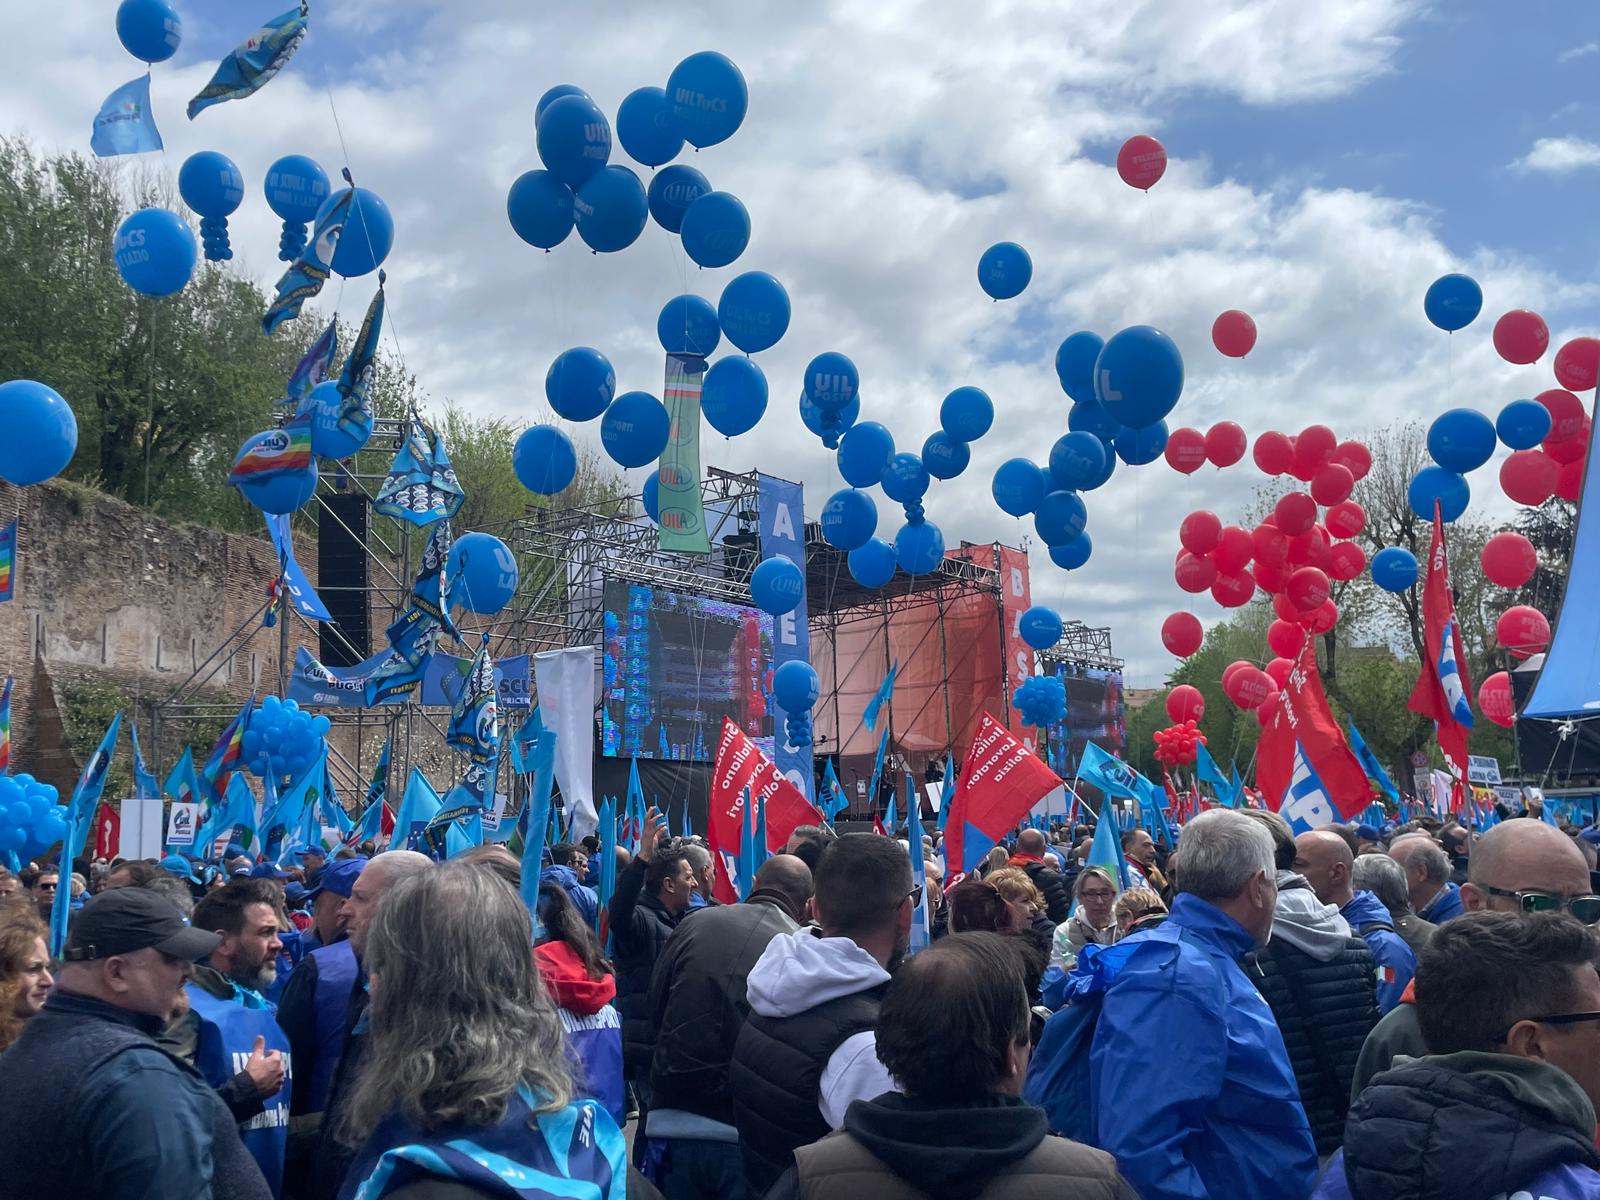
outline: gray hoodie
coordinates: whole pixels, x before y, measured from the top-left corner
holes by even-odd
[[[1346,941],[1351,935],[1349,925],[1336,906],[1319,902],[1307,879],[1291,871],[1279,870],[1276,876],[1278,893],[1271,933],[1321,962],[1331,961],[1344,949]]]

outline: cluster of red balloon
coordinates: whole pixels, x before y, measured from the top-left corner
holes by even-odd
[[[1187,426],[1171,431],[1163,454],[1169,466],[1183,474],[1192,474],[1208,462],[1219,469],[1235,465],[1243,458],[1249,441],[1243,429],[1233,421],[1220,421],[1203,434],[1198,430]]]
[[[1206,743],[1205,735],[1199,732],[1197,720],[1191,719],[1179,724],[1174,724],[1164,729],[1156,730],[1152,735],[1155,746],[1153,756],[1165,766],[1172,767],[1190,764],[1196,760],[1198,746]]]

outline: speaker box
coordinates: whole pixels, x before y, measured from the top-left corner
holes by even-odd
[[[358,493],[323,493],[318,546],[318,590],[333,619],[322,626],[319,646],[321,662],[331,667],[356,665],[371,655],[368,537],[370,512],[366,496]]]

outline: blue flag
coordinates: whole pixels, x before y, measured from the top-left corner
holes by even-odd
[[[610,941],[609,931],[602,929],[611,899],[615,894],[616,873],[617,823],[614,799],[607,799],[601,805],[597,815],[598,821],[597,829],[600,838],[598,904],[596,916],[596,933],[605,947]]]
[[[122,715],[120,709],[115,715],[80,777],[67,807],[65,835],[59,861],[63,867],[63,876],[82,853],[104,786],[119,734]],[[64,948],[67,935],[71,896],[70,880],[64,879],[56,892],[51,912],[50,929],[50,951],[52,957],[59,958]]]
[[[338,350],[338,325],[336,316],[307,351],[295,368],[287,381],[283,403],[297,410],[314,388],[330,376]]]
[[[1392,801],[1398,802],[1399,798],[1397,789],[1381,763],[1372,752],[1352,720],[1348,722],[1350,735],[1349,744],[1370,780],[1378,785]]]
[[[830,825],[835,817],[848,806],[848,800],[838,779],[833,764],[833,760],[829,758],[826,764],[822,792],[822,810]]]
[[[1290,784],[1279,808],[1279,813],[1290,825],[1292,832],[1297,835],[1337,821],[1339,813],[1320,778],[1300,744],[1296,741],[1293,773]],[[1272,797],[1267,797],[1269,808]]]
[[[375,415],[370,390],[374,375],[377,352],[386,306],[384,286],[385,274],[379,271],[379,287],[370,304],[350,353],[344,364],[338,384],[342,403],[337,423],[340,430],[361,439],[370,432]]]
[[[193,762],[192,749],[186,746],[179,760],[169,774],[163,787],[164,793],[177,803],[202,803],[203,794]]]
[[[869,731],[875,731],[876,721],[881,709],[891,698],[894,690],[899,665],[897,660],[890,668],[873,698],[864,709],[863,722]]]
[[[90,147],[96,156],[105,157],[164,150],[163,141],[154,121],[150,100],[150,76],[146,74],[121,85],[107,97],[93,121]]]
[[[945,760],[945,770],[944,779],[941,786],[941,794],[938,825],[941,835],[945,832],[949,816],[951,804],[954,796],[957,782],[953,765],[952,756],[947,752]]]
[[[270,81],[289,61],[299,48],[306,35],[308,7],[303,1],[299,6],[269,21],[221,61],[209,83],[187,105],[187,115],[191,120],[207,107],[230,100],[246,98]]]
[[[332,204],[318,216],[310,239],[276,284],[276,295],[261,319],[263,333],[270,335],[285,321],[297,318],[304,302],[318,295],[331,274],[331,262],[349,212],[354,189],[346,188],[334,196]]]
[[[1128,889],[1129,883],[1126,861],[1121,848],[1121,835],[1111,797],[1107,794],[1103,799],[1096,822],[1096,829],[1088,858],[1085,865],[1105,869],[1120,891]]]
[[[331,614],[295,558],[289,515],[266,514],[265,518],[270,538],[279,555],[281,584],[286,595],[297,613],[303,617],[320,621],[332,621]]]
[[[1086,742],[1078,774],[1106,794],[1136,799],[1140,796],[1136,786],[1139,773],[1126,763],[1104,751],[1095,742]]]
[[[914,781],[909,775],[907,779],[908,849],[914,884],[919,890],[918,902],[913,911],[909,940],[909,953],[914,954],[928,946],[931,934],[929,911],[925,889],[925,859],[922,842],[923,838],[919,801],[916,795]]]
[[[441,806],[438,794],[418,767],[413,767],[395,817],[395,824],[390,846],[394,849],[413,849],[414,841]]]
[[[233,841],[235,829],[245,830],[239,842],[248,849],[258,840],[255,798],[242,774],[236,772],[230,777],[223,802],[203,824],[195,838],[194,847],[196,853],[207,858],[206,848],[225,834]]]
[[[746,787],[743,794],[743,803],[740,810],[740,842],[737,860],[737,888],[741,900],[748,898],[751,892],[756,866],[755,834],[752,828],[752,797],[750,789]]]
[[[549,819],[553,808],[553,794],[556,734],[548,730],[540,739],[533,752],[533,783],[525,804],[528,813],[522,860],[521,886],[522,896],[533,916],[534,934],[536,939],[541,933],[538,915],[538,892]]]
[[[868,797],[869,811],[875,810],[878,802],[878,793],[881,776],[885,760],[890,731],[890,727],[886,724],[881,736],[875,756]]]
[[[1231,804],[1229,780],[1222,773],[1209,752],[1205,744],[1196,742],[1196,774],[1201,781],[1211,784],[1217,798]]]
[[[143,757],[138,740],[135,724],[130,721],[130,737],[133,754],[134,795],[136,799],[158,799],[161,794],[160,786],[155,776],[149,769]]]
[[[406,440],[398,452],[373,502],[374,511],[420,527],[454,516],[463,502],[464,493],[452,467],[444,444],[437,431],[413,420]]]

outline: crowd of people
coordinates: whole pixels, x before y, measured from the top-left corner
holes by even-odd
[[[598,844],[549,846],[535,888],[515,855],[489,844],[440,863],[412,850],[311,852],[290,872],[234,848],[210,871],[184,857],[0,870],[0,1125],[7,1196],[336,1200],[666,1196],[670,1200],[863,1197],[1406,1200],[1514,1196],[1600,1200],[1600,896],[1594,893],[1596,832],[1510,819],[1481,834],[1430,818],[1399,828],[1336,825],[1300,833],[1266,810],[1211,809],[1188,821],[1170,847],[1138,828],[1122,836],[1123,862],[1092,864],[1088,827],[1023,828],[968,875],[944,860],[937,831],[918,848],[884,835],[802,826],[760,867],[740,904],[714,901],[717,861],[698,840],[673,838],[653,808],[602,905]],[[51,960],[46,921],[64,877],[75,893],[65,950]]]

